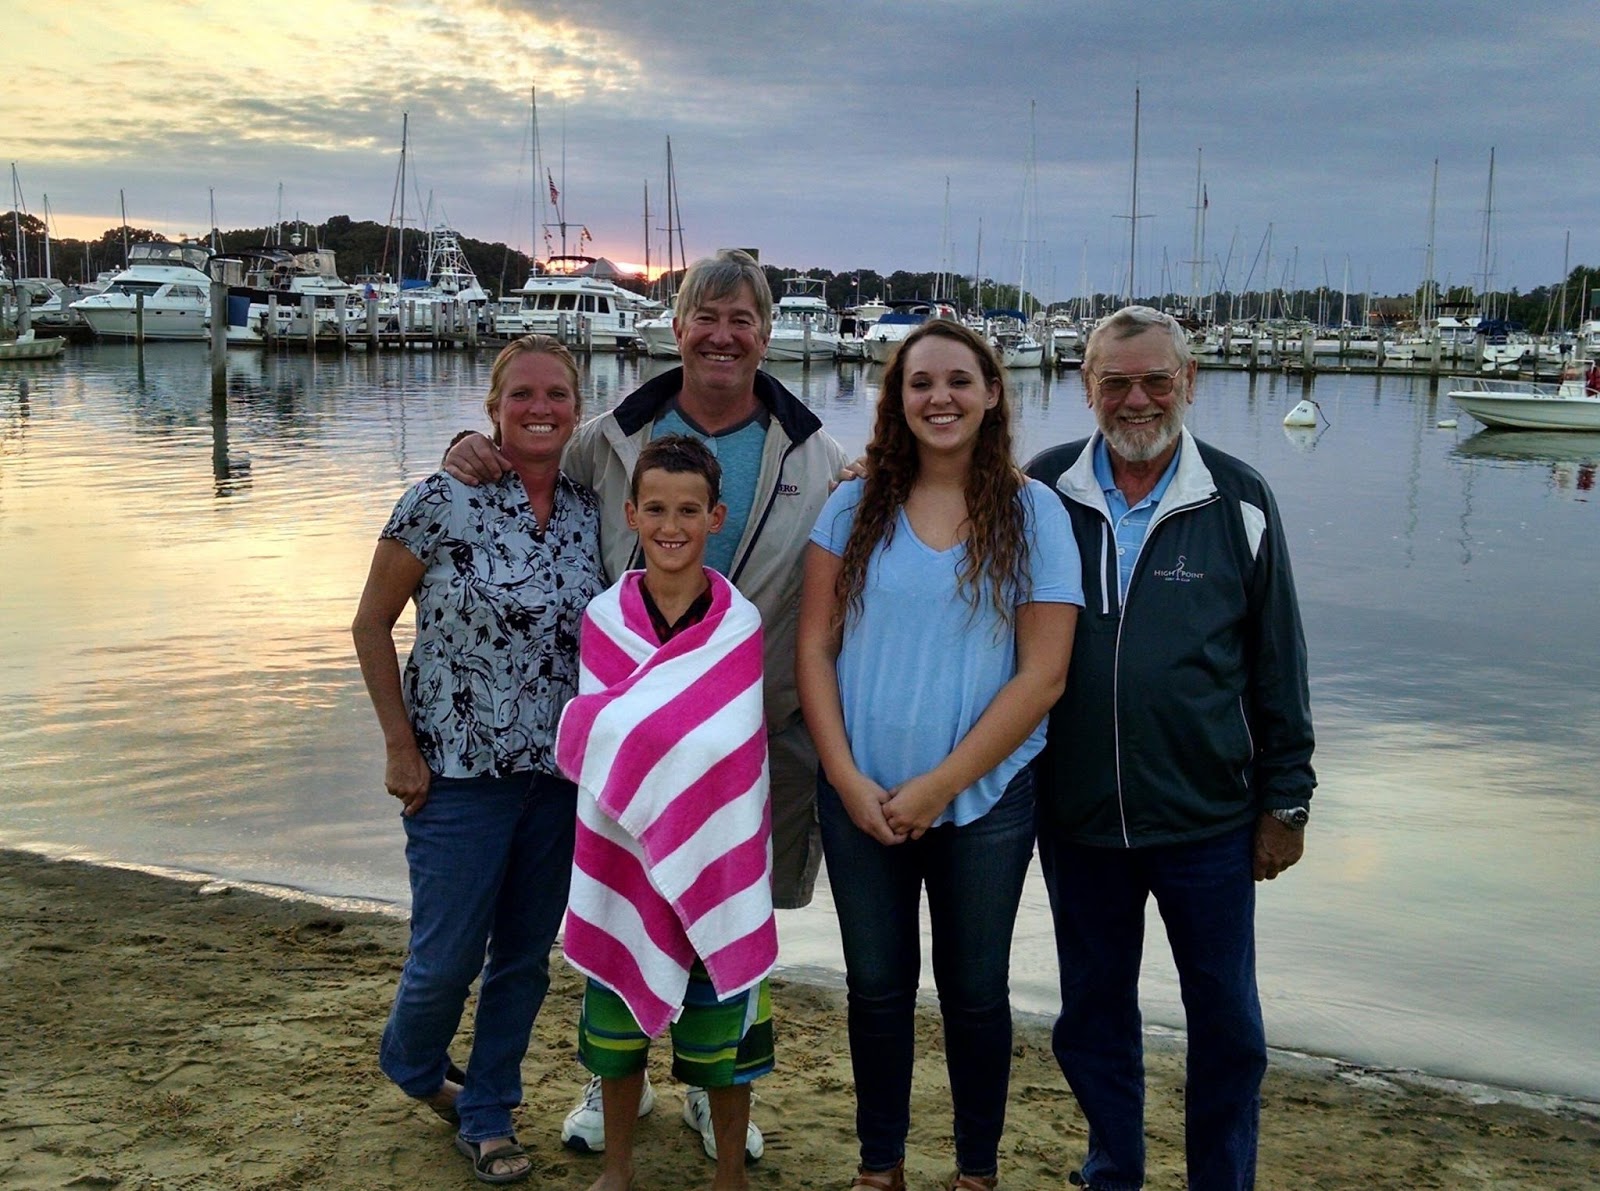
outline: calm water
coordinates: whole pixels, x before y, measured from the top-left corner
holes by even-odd
[[[1496,435],[1434,428],[1447,403],[1425,381],[1321,377],[1312,392],[1331,425],[1286,433],[1280,417],[1302,395],[1298,380],[1206,372],[1190,424],[1205,438],[1254,462],[1274,485],[1288,528],[1311,648],[1320,783],[1305,861],[1261,893],[1261,983],[1274,1044],[1366,1062],[1600,1099],[1595,1000],[1600,983],[1600,797],[1595,783],[1600,746],[1600,500],[1593,491],[1600,436]],[[0,368],[0,843],[404,903],[407,889],[395,803],[381,790],[382,747],[354,662],[347,630],[377,530],[403,487],[433,469],[454,430],[479,424],[491,357],[454,354],[319,359],[232,354],[225,407],[213,407],[204,348],[166,345],[73,349],[63,364]],[[837,369],[777,371],[852,452],[866,439],[877,373],[846,364]],[[1077,381],[1018,376],[1023,454],[1086,432],[1090,425]],[[1022,910],[1012,979],[1019,1008],[1049,1012],[1057,997],[1044,894],[1035,880]],[[781,915],[785,964],[836,971],[841,966],[827,892],[809,910]],[[1154,915],[1144,994],[1152,1022],[1182,1022],[1174,982]],[[611,405],[657,366],[600,358],[585,381],[592,410]]]

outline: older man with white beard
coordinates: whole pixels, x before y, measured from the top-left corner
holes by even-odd
[[[1089,1123],[1088,1156],[1071,1182],[1105,1191],[1140,1188],[1144,1179],[1143,1072],[1138,982],[1147,899],[1156,898],[1177,968],[1187,1018],[1186,1153],[1190,1189],[1232,1191],[1254,1185],[1265,1037],[1255,978],[1254,881],[1273,879],[1300,859],[1314,778],[1305,646],[1282,525],[1267,483],[1251,467],[1194,438],[1183,425],[1197,372],[1181,325],[1155,309],[1125,307],[1099,325],[1086,345],[1083,378],[1099,431],[1090,439],[1045,451],[1028,465],[1027,473],[1055,488],[1069,513],[1084,569],[1085,608],[1079,619],[1066,691],[1050,715],[1047,747],[1036,763],[1040,854],[1054,919],[1063,1004],[1052,1049]]]

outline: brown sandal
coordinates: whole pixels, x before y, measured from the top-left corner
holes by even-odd
[[[904,1161],[902,1160],[893,1167],[880,1171],[870,1171],[860,1167],[850,1187],[850,1191],[905,1191]]]
[[[981,1176],[963,1173],[958,1170],[952,1176],[946,1187],[946,1191],[997,1191],[998,1185],[998,1176]]]

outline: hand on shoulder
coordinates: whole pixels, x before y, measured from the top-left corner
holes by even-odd
[[[469,486],[476,486],[498,480],[510,467],[510,463],[487,436],[475,431],[469,431],[457,436],[447,451],[443,461],[443,469],[457,480]]]

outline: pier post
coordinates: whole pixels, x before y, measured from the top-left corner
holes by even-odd
[[[268,293],[268,311],[264,335],[266,343],[270,347],[275,345],[278,331],[278,299],[276,293]]]
[[[346,349],[348,340],[347,325],[347,295],[341,293],[334,296],[334,309],[337,328],[337,339],[341,352]]]
[[[474,309],[469,306],[467,310],[466,325],[466,340],[469,347],[474,348],[478,347],[478,320],[479,310]]]
[[[19,340],[30,332],[31,326],[31,295],[17,285],[16,290],[17,303],[16,316],[16,332]]]
[[[1375,351],[1375,366],[1381,370],[1385,362],[1386,355],[1385,350],[1385,342],[1383,329],[1379,328],[1376,334]]]
[[[141,293],[136,295],[135,308],[135,343],[142,346],[144,342],[145,320],[145,295]]]
[[[594,318],[589,315],[579,315],[580,325],[582,332],[583,349],[586,354],[592,356],[593,350]]]
[[[437,351],[441,344],[443,332],[442,324],[447,316],[447,307],[443,301],[436,299],[430,299],[428,303],[429,320],[430,324],[432,345],[433,349]]]
[[[316,344],[317,328],[315,316],[315,297],[310,294],[303,294],[301,298],[301,315],[305,323],[306,347],[307,352],[314,352]]]
[[[1307,376],[1311,374],[1314,369],[1314,358],[1315,350],[1314,345],[1315,337],[1313,329],[1307,328],[1302,331],[1301,355],[1302,363]]]
[[[226,387],[226,359],[228,324],[228,287],[222,282],[213,280],[210,289],[210,356],[213,398],[225,393]]]
[[[376,352],[379,348],[378,300],[375,295],[365,298],[366,332],[370,352]]]
[[[803,367],[809,368],[811,362],[813,333],[812,328],[812,317],[808,315],[803,315],[803,335],[802,358]]]

